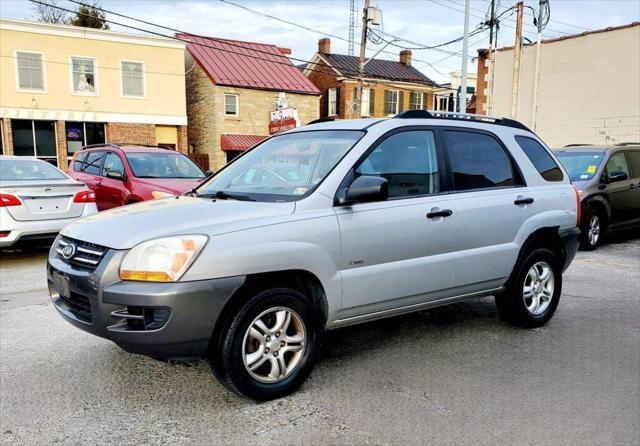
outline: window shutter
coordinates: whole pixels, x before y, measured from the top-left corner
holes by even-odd
[[[341,111],[340,108],[340,99],[341,87],[336,87],[336,115],[338,115],[339,116]]]
[[[369,103],[369,114],[370,116],[374,116],[375,110],[375,89],[370,89]]]
[[[330,103],[330,89],[327,89],[324,94],[325,94],[325,116],[323,117],[329,117]]]
[[[389,90],[384,90],[384,114],[385,116],[390,114],[391,113],[390,104],[390,94]]]
[[[404,91],[400,91],[399,93],[398,106],[398,112],[403,112],[404,110]]]
[[[423,110],[427,110],[428,109],[428,105],[427,100],[428,102],[428,96],[426,92],[423,92],[422,95],[422,108]]]

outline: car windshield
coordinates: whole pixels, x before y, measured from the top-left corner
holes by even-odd
[[[572,181],[586,181],[591,179],[595,175],[605,156],[604,152],[567,151],[560,151],[555,154],[560,160]]]
[[[34,180],[60,180],[67,179],[66,175],[55,167],[48,163],[36,160],[24,160],[0,159],[0,180],[4,181],[15,180],[19,181]]]
[[[238,158],[197,189],[198,195],[234,195],[258,201],[290,201],[298,199],[314,189],[363,135],[362,131],[309,131],[286,134],[270,138],[249,152]]]
[[[161,153],[151,152],[127,152],[126,156],[134,175],[139,178],[204,178],[204,174],[200,168],[187,157],[178,153],[166,151],[161,151]]]

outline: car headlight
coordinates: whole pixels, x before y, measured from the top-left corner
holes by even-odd
[[[168,197],[172,197],[176,195],[167,192],[161,191],[152,191],[151,194],[154,199],[164,198]]]
[[[173,282],[178,280],[197,257],[209,238],[204,235],[181,235],[150,240],[137,245],[126,255],[120,267],[120,278],[124,280],[162,282]]]

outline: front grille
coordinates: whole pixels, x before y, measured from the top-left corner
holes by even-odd
[[[92,322],[92,313],[90,303],[87,297],[77,293],[71,292],[69,297],[60,295],[60,299],[64,302],[69,309],[78,319],[88,322]]]
[[[65,262],[72,265],[83,269],[92,271],[95,270],[108,250],[108,248],[91,243],[78,240],[63,236],[61,236],[56,247],[56,251]],[[69,245],[73,246],[72,252],[72,256],[65,256],[64,250]]]

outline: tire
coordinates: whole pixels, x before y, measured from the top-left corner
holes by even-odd
[[[223,324],[218,341],[214,339],[208,356],[208,360],[215,376],[225,387],[241,396],[256,400],[268,400],[282,397],[295,391],[307,378],[311,372],[315,363],[318,349],[320,328],[314,314],[314,309],[306,297],[297,291],[286,288],[275,288],[257,293],[235,311],[230,312]],[[288,321],[288,326],[285,331],[281,331]],[[249,371],[249,364],[256,368]],[[259,319],[263,324],[256,323]]]
[[[586,251],[594,251],[601,243],[606,231],[606,222],[603,213],[598,209],[592,209],[586,214],[581,226],[581,248]]]
[[[495,297],[497,309],[502,319],[514,325],[527,328],[539,327],[547,323],[553,315],[559,302],[562,286],[562,278],[560,262],[556,254],[547,248],[538,248],[529,253],[516,268],[506,287],[505,291]],[[545,268],[549,268],[549,276],[544,275]],[[539,306],[534,305],[537,299]]]

